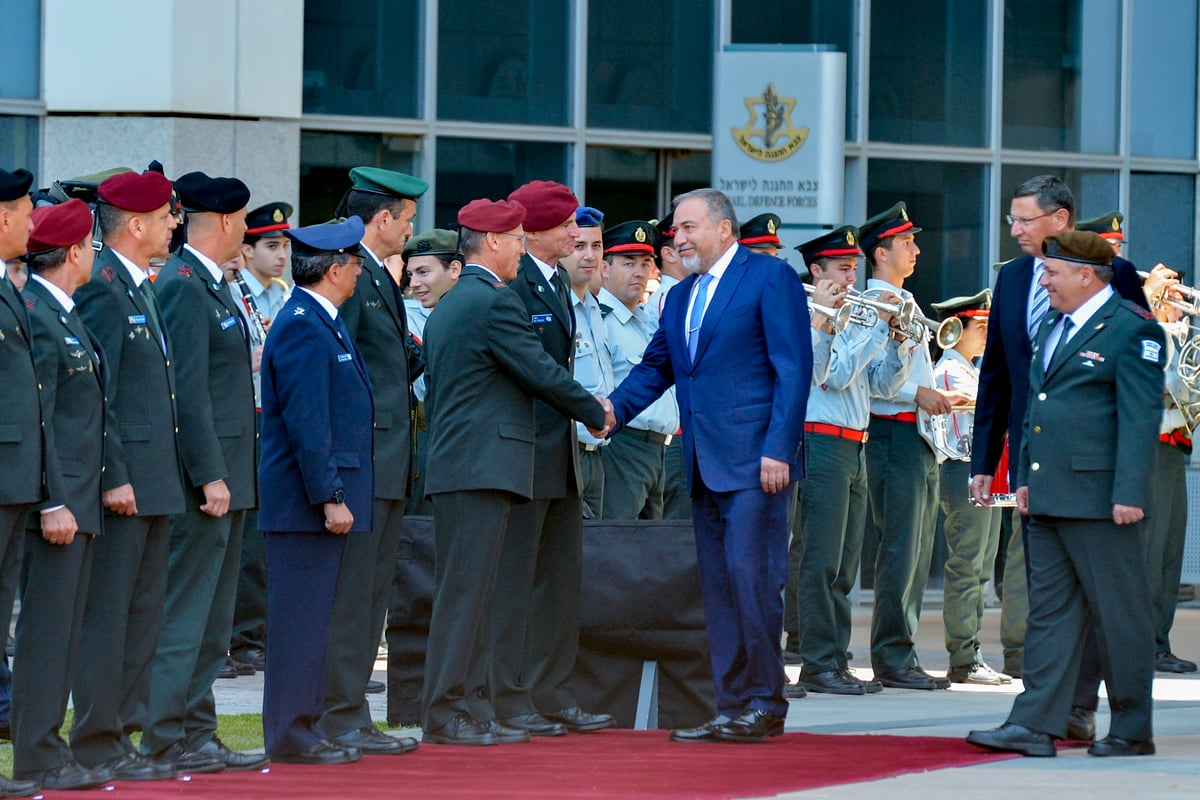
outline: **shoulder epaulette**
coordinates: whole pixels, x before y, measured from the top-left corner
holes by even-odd
[[[106,266],[100,270],[99,275],[107,281],[112,282],[115,278],[115,272],[111,266]]]
[[[1140,317],[1147,320],[1154,320],[1155,318],[1152,313],[1140,305],[1127,299],[1122,299],[1122,305],[1136,313]]]
[[[181,276],[186,277],[190,277],[193,273],[192,267],[185,265],[180,265],[178,268],[178,272]]]
[[[24,297],[24,302],[27,309],[33,309],[37,302],[35,297],[31,295],[27,294]]]

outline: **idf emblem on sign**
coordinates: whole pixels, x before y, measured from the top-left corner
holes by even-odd
[[[732,136],[740,148],[751,157],[761,161],[774,162],[781,161],[791,156],[801,148],[809,135],[809,128],[795,128],[790,118],[796,104],[795,97],[780,97],[773,83],[768,83],[762,95],[757,97],[748,97],[743,100],[750,115],[746,127],[732,129]],[[762,121],[759,127],[760,113]]]

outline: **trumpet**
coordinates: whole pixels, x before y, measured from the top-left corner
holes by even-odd
[[[853,318],[853,309],[848,305],[844,305],[837,308],[833,308],[810,302],[808,306],[810,311],[815,312],[827,318],[833,333],[838,334],[845,330],[846,326],[852,322]]]
[[[906,336],[914,341],[924,341],[926,336],[932,334],[938,346],[943,350],[952,349],[962,337],[963,329],[963,323],[959,317],[950,317],[940,322],[915,314],[912,327],[915,335],[909,336],[909,330],[905,331]]]
[[[869,320],[860,324],[874,326],[877,322],[879,313],[888,314],[896,318],[899,328],[906,329],[910,327],[916,314],[916,302],[910,299],[903,300],[898,304],[885,303],[874,297],[868,296],[866,292],[861,292],[852,287],[847,287],[847,302],[855,305],[862,309],[861,314]]]
[[[1200,290],[1180,283],[1163,287],[1150,301],[1151,309],[1156,310],[1167,308],[1174,308],[1189,316],[1195,316],[1200,315]],[[1150,278],[1150,273],[1142,270],[1136,270],[1137,274],[1144,280]],[[1172,293],[1179,296],[1173,298]]]

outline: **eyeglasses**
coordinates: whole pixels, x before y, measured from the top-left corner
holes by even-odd
[[[515,234],[504,232],[498,232],[498,235],[507,236],[519,239],[523,247],[526,242],[526,234]]]
[[[1054,209],[1054,210],[1032,217],[1015,217],[1010,214],[1005,216],[1007,223],[1011,226],[1019,224],[1023,227],[1027,227],[1033,222],[1038,219],[1052,215],[1062,209]]]

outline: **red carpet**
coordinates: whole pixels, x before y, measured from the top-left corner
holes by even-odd
[[[666,732],[616,730],[551,739],[536,739],[527,744],[476,748],[428,745],[409,755],[368,757],[358,764],[326,767],[275,765],[266,772],[244,772],[203,775],[173,782],[119,783],[103,797],[107,800],[156,800],[160,798],[298,800],[312,798],[417,799],[504,798],[658,798],[708,800],[765,796],[837,784],[874,780],[897,775],[987,762],[1014,756],[984,752],[960,739],[931,737],[788,734],[760,745],[710,744],[693,745],[670,743]],[[79,800],[90,795],[77,792],[47,792],[44,797]]]

